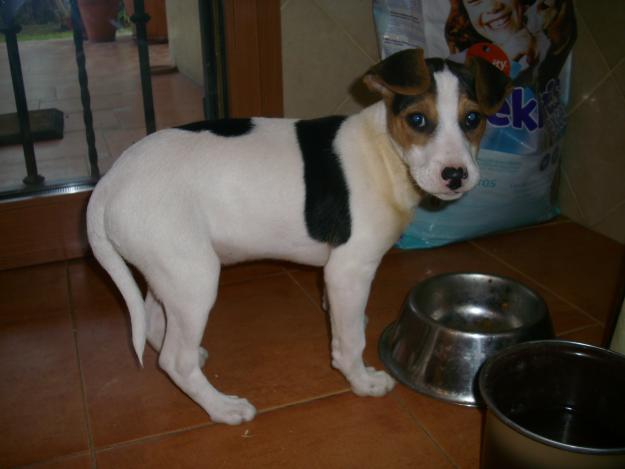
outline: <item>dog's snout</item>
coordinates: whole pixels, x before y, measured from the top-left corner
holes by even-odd
[[[455,190],[461,187],[463,179],[468,179],[468,170],[464,167],[456,167],[458,168],[450,167],[445,167],[441,174],[442,179],[450,182],[446,185],[452,190]]]
[[[442,178],[445,180],[462,179],[466,179],[468,176],[467,168],[463,167],[454,168],[452,167],[445,167],[442,172]]]

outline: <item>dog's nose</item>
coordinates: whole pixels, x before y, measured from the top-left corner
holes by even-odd
[[[450,167],[445,167],[441,173],[442,179],[450,182],[446,185],[452,190],[455,190],[461,187],[462,183],[462,179],[467,179],[468,175],[468,170],[464,167],[456,167],[458,168]]]

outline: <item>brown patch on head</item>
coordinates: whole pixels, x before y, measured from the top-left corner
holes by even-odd
[[[489,62],[479,57],[469,57],[466,64],[475,78],[475,90],[478,102],[483,113],[487,115],[495,114],[498,111],[506,97],[512,91],[512,81],[502,72],[496,67]]]
[[[460,126],[471,145],[478,146],[485,131],[486,127],[486,119],[478,103],[470,99],[465,93],[461,93],[459,100],[458,113],[458,121]],[[468,125],[467,119],[470,113],[475,113],[478,117],[478,121],[477,125]]]
[[[377,64],[370,68],[363,78],[368,87],[373,91],[377,91],[386,97],[390,95],[399,94],[413,96],[418,95],[428,89],[431,79],[429,71],[425,61],[424,54],[422,49],[406,49],[393,54]]]
[[[387,106],[387,119],[389,131],[394,141],[401,147],[406,150],[412,146],[423,146],[427,144],[438,123],[438,113],[436,103],[436,95],[432,89],[426,93],[411,98],[396,96],[393,104]],[[422,127],[415,126],[413,119],[418,114],[422,115],[425,123]],[[405,101],[403,106],[397,105],[397,100],[401,99]]]

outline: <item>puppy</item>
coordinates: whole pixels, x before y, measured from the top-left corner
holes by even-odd
[[[394,387],[394,381],[384,372],[365,366],[362,355],[365,345],[365,309],[372,280],[383,255],[393,245],[411,219],[413,210],[425,192],[444,200],[458,199],[480,180],[476,157],[487,114],[497,112],[510,86],[508,78],[481,58],[464,65],[436,59],[425,60],[421,49],[399,51],[370,69],[363,79],[370,88],[380,93],[383,100],[350,117],[335,116],[311,120],[255,118],[203,122],[156,132],[128,148],[93,190],[87,213],[88,234],[93,253],[112,278],[126,302],[130,313],[133,346],[141,362],[146,338],[159,353],[159,364],[175,383],[207,412],[213,421],[236,424],[253,419],[256,410],[246,399],[224,395],[213,387],[201,371],[207,353],[200,346],[209,313],[216,299],[220,266],[256,259],[280,259],[323,267],[332,331],[332,365],[343,373],[356,395],[381,397]],[[150,288],[144,301],[126,263],[133,264],[145,277]]]

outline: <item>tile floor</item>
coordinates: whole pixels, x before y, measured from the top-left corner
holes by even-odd
[[[211,354],[203,371],[223,391],[248,397],[260,411],[253,422],[234,427],[215,424],[157,368],[155,353],[148,347],[141,370],[130,347],[128,320],[118,294],[93,260],[85,259],[0,272],[0,467],[54,468],[291,467],[316,468],[478,467],[482,415],[479,410],[451,405],[418,395],[400,385],[385,398],[359,398],[350,393],[343,378],[330,367],[327,320],[319,305],[319,271],[294,265],[261,263],[226,268],[222,275],[219,299],[209,321],[203,344]],[[378,272],[367,309],[369,319],[366,362],[380,367],[376,352],[377,338],[385,325],[395,319],[409,287],[425,277],[448,271],[481,271],[511,276],[540,291],[549,305],[558,336],[599,345],[616,286],[625,247],[562,218],[546,225],[425,251],[393,251],[386,256]]]
[[[61,110],[65,117],[65,130],[63,139],[35,143],[35,153],[39,171],[49,182],[89,176],[87,149],[74,46],[71,39],[57,40],[19,42],[19,48],[28,104],[30,110],[53,108]],[[136,43],[130,35],[120,35],[114,43],[84,43],[89,87],[100,171],[106,171],[123,150],[145,135],[145,126]],[[155,115],[158,129],[203,119],[202,103],[203,89],[179,72],[152,75]],[[0,191],[19,186],[25,173],[22,145],[0,146]],[[0,113],[16,112],[6,47],[0,47]],[[150,44],[149,49],[151,66],[171,65],[168,44]]]

